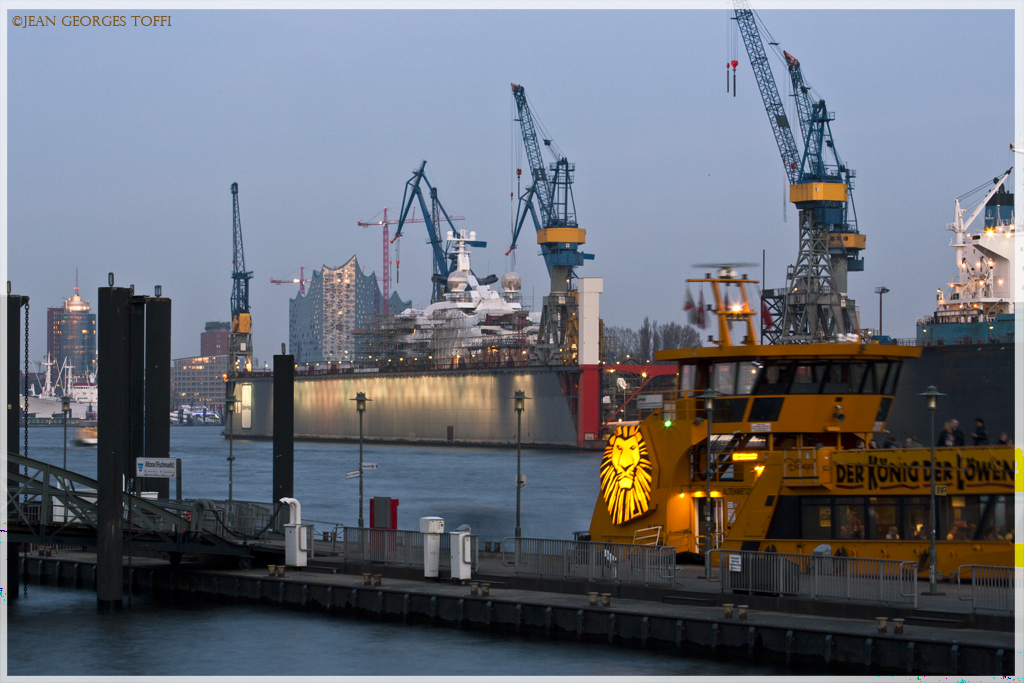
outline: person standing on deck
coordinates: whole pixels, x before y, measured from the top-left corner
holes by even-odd
[[[959,421],[953,418],[950,422],[954,439],[954,446],[965,446],[965,439],[963,433],[959,428]]]
[[[976,420],[976,428],[974,433],[972,433],[973,442],[975,446],[988,444],[988,438],[987,431],[982,418],[978,417]]]

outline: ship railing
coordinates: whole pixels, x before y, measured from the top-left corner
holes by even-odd
[[[997,614],[1013,614],[1015,606],[1014,568],[982,565],[963,565],[958,568],[957,576],[959,600],[970,601],[974,612]],[[970,590],[965,596],[964,587],[969,580]]]
[[[722,592],[765,594],[888,605],[893,604],[911,604],[917,608],[917,562],[886,559],[826,556],[722,549],[710,551],[718,554],[719,577]]]
[[[676,547],[620,543],[508,537],[502,541],[502,565],[513,568],[515,575],[552,577],[593,581],[609,581],[619,583],[641,583],[645,585],[675,586],[675,572]]]
[[[328,539],[313,541],[320,554],[339,556],[346,562],[383,564],[389,566],[424,567],[424,533],[412,530],[382,529],[335,525]],[[439,537],[439,569],[451,570],[451,534],[441,533]],[[479,571],[479,535],[470,533],[473,572]]]

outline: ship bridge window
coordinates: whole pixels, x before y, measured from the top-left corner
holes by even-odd
[[[867,366],[865,362],[833,361],[829,364],[822,393],[831,394],[845,394],[858,393],[864,378]]]
[[[895,540],[900,540],[901,536],[899,526],[898,499],[894,497],[870,497],[869,502],[869,509],[870,538],[874,539]]]
[[[757,380],[762,368],[762,363],[746,362],[740,362],[738,366],[736,393],[740,395],[746,395],[750,394]]]
[[[790,393],[795,394],[818,394],[825,375],[826,365],[823,363],[800,363],[795,366]]]
[[[890,367],[886,379],[882,393],[891,396],[895,394],[897,384],[901,366],[901,362],[895,361],[890,363]]]
[[[679,385],[679,391],[693,391],[696,387],[696,382],[697,366],[692,364],[680,366]]]
[[[735,393],[736,371],[736,362],[729,362],[727,363],[715,363],[713,367],[713,377],[712,386],[716,394],[725,395],[731,395]]]
[[[767,395],[788,393],[788,387],[794,365],[788,361],[768,361],[764,365],[754,389],[754,394]]]
[[[976,539],[981,540],[1003,540],[1012,541],[1014,534],[1014,495],[999,495],[997,496],[980,496],[983,512],[981,524]]]

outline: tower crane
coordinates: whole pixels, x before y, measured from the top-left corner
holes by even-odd
[[[784,52],[796,99],[805,151],[800,153],[773,76],[762,42],[755,15],[745,0],[734,0],[735,18],[749,58],[790,185],[790,200],[799,210],[799,250],[796,264],[787,268],[787,283],[785,289],[765,290],[764,295],[770,308],[781,312],[779,326],[764,333],[770,343],[802,343],[831,340],[858,329],[855,302],[846,296],[848,270],[864,270],[858,253],[865,247],[865,239],[847,219],[854,172],[841,163],[832,138],[830,123],[834,118],[823,100],[811,102],[798,60]]]
[[[392,242],[398,239],[399,233],[393,239],[389,239],[389,225],[397,224],[401,221],[388,219],[388,207],[383,207],[383,220],[357,221],[359,227],[382,226],[383,240],[383,259],[382,282],[383,311],[384,315],[389,315],[390,280],[390,264],[389,247]],[[415,218],[415,206],[412,217],[405,220],[406,223],[423,223],[427,220]],[[465,216],[450,216],[450,221],[464,220]],[[399,262],[396,257],[396,283],[398,272]],[[382,215],[378,212],[377,216]]]
[[[544,145],[554,153],[555,161],[545,168],[532,113],[523,86],[511,84],[533,183],[520,201],[510,252],[514,249],[527,214],[531,216],[537,232],[537,238],[550,278],[550,294],[544,300],[536,350],[538,360],[551,364],[575,362],[578,331],[577,302],[573,285],[576,269],[595,257],[578,249],[585,242],[586,230],[578,227],[572,189],[574,167],[549,139],[543,139]]]
[[[251,317],[249,303],[249,283],[254,273],[245,269],[244,253],[238,196],[238,185],[236,181],[231,186],[233,210],[233,265],[232,278],[233,284],[231,300],[231,330],[229,348],[229,366],[228,370],[231,375],[236,375],[241,371],[252,371]]]
[[[304,278],[304,266],[300,266],[300,277],[296,279],[280,279],[270,278],[270,282],[277,285],[288,284],[299,284],[299,295],[305,295],[305,284],[310,283],[312,279]]]
[[[452,220],[460,220],[465,217],[450,217],[438,197],[437,188],[433,187],[425,175],[425,159],[406,183],[398,226],[392,242],[396,241],[401,235],[405,222],[425,222],[428,234],[428,242],[431,246],[433,258],[432,291],[432,303],[442,299],[447,283],[448,276],[453,269],[454,253],[449,254],[447,242],[442,240],[440,225],[442,217],[448,225],[452,233],[456,232]],[[417,200],[424,218],[419,220],[407,216]],[[431,210],[428,210],[420,184],[426,184],[431,201]],[[466,241],[469,246],[486,247],[486,241]],[[493,276],[477,280],[482,284],[490,284],[498,279]]]

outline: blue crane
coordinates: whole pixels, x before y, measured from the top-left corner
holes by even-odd
[[[425,175],[425,159],[418,168],[413,171],[413,175],[406,183],[398,226],[392,242],[400,237],[409,212],[415,199],[419,203],[428,234],[428,241],[431,246],[433,258],[432,293],[432,303],[441,300],[447,285],[447,278],[453,268],[454,254],[449,253],[447,242],[442,239],[440,225],[442,218],[448,225],[452,233],[457,232],[435,189]],[[429,211],[420,186],[421,182],[426,184],[431,201],[431,206]],[[486,247],[486,241],[466,241],[469,246]],[[482,284],[489,284],[498,278],[477,280]]]
[[[592,260],[595,256],[579,251],[579,245],[585,242],[586,230],[578,228],[572,191],[572,175],[576,167],[560,154],[555,154],[556,161],[545,168],[533,116],[522,85],[511,84],[533,183],[520,199],[510,251],[516,248],[518,238],[528,213],[532,218],[544,260],[552,280],[552,291],[567,291],[569,281],[575,276],[574,269],[582,265],[585,260]],[[552,140],[543,139],[545,146],[552,150]],[[534,205],[539,204],[539,218]]]
[[[231,309],[231,336],[229,346],[229,372],[236,373],[242,370],[251,370],[252,349],[251,344],[251,317],[249,305],[249,283],[254,273],[245,269],[244,253],[238,196],[238,182],[231,184],[233,211],[233,257]],[[239,364],[240,359],[245,362]]]

